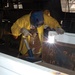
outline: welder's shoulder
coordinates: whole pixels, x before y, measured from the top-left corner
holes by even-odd
[[[44,15],[44,19],[51,20],[56,20],[54,17],[46,15],[47,14],[42,14]]]
[[[31,15],[28,14],[24,15],[23,16],[18,19],[20,20],[26,19]]]
[[[47,24],[53,20],[54,22],[54,19],[50,16],[46,16],[48,15],[44,14],[44,23],[48,23]]]
[[[54,18],[45,14],[44,15],[44,21],[47,21],[45,20],[49,21],[53,19]]]

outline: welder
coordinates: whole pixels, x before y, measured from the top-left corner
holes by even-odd
[[[19,51],[22,55],[26,55],[28,51],[26,46],[24,42],[23,41],[24,36],[26,38],[28,43],[31,43],[29,42],[33,40],[34,39],[31,40],[31,37],[35,36],[33,37],[37,36],[40,38],[38,40],[40,41],[38,45],[37,46],[37,49],[35,49],[36,47],[34,48],[33,49],[33,53],[35,54],[35,51],[36,53],[37,54],[39,54],[40,55],[42,51],[42,45],[43,39],[44,29],[44,25],[48,25],[50,28],[54,28],[58,34],[63,34],[64,32],[64,31],[61,27],[59,23],[58,24],[57,20],[50,16],[48,16],[42,11],[34,11],[30,12],[29,14],[27,14],[16,20],[15,24],[14,22],[11,28],[12,35],[17,39],[19,35],[20,36],[23,32],[23,34],[20,45],[19,50]],[[30,33],[33,31],[35,33]],[[34,50],[37,50],[38,48],[38,51],[36,51]],[[34,45],[35,40],[33,43]],[[37,42],[35,43],[37,44]]]

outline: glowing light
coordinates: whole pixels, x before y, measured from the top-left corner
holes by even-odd
[[[47,42],[53,44],[55,43],[55,36],[58,34],[54,31],[49,31],[48,34],[48,38]]]
[[[55,43],[55,36],[54,35],[50,36],[49,34],[47,42],[52,44]]]

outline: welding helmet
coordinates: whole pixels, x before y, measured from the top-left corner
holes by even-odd
[[[34,11],[36,12],[32,12],[30,17],[30,21],[31,23],[34,27],[38,27],[42,25],[43,25],[44,21],[43,12],[41,11]]]

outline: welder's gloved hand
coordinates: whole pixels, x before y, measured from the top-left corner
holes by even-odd
[[[24,36],[28,36],[28,35],[32,36],[32,35],[27,29],[23,28],[22,27],[21,32]]]
[[[64,34],[65,31],[61,28],[59,26],[57,29],[56,27],[56,32],[59,34]]]

